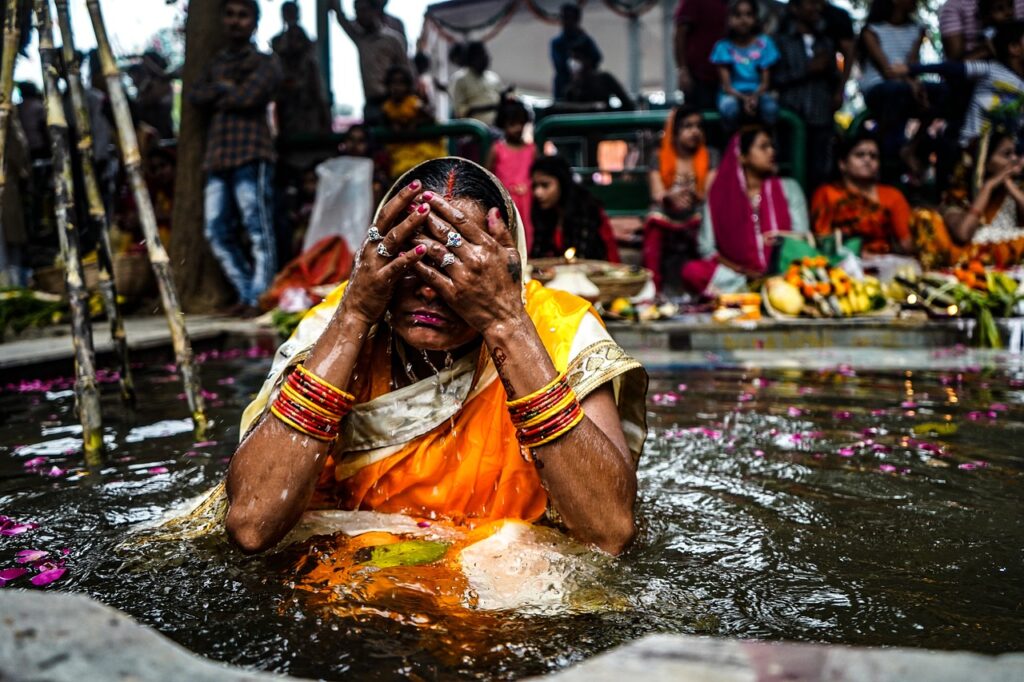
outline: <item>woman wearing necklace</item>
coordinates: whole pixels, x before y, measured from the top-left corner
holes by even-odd
[[[535,523],[551,511],[572,537],[613,553],[621,552],[634,535],[635,468],[645,434],[644,405],[646,373],[611,340],[593,309],[582,299],[522,281],[526,240],[512,198],[490,173],[471,162],[453,157],[424,162],[401,178],[379,209],[354,266],[352,277],[309,313],[277,354],[269,379],[243,417],[243,439],[230,465],[227,480],[228,508],[225,525],[229,537],[247,553],[271,548],[288,533],[306,511],[313,509],[372,510],[477,527],[505,518]]]
[[[773,142],[768,129],[760,125],[743,128],[732,138],[708,194],[708,201],[703,215],[698,247],[701,259],[683,264],[681,275],[684,285],[694,294],[711,295],[745,290],[749,280],[768,275],[773,247],[781,235],[788,233],[805,233],[809,230],[806,203],[801,187],[794,179],[778,177]]]

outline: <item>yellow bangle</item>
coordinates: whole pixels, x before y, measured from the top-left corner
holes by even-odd
[[[299,432],[316,440],[324,442],[332,442],[336,440],[336,437],[326,437],[313,433],[304,427],[282,413],[272,404],[269,411],[278,419],[286,425]]]
[[[329,411],[328,409],[316,404],[298,392],[286,382],[281,388],[281,392],[285,394],[290,399],[300,404],[307,409],[326,418],[338,421],[342,419],[343,415]]]
[[[568,408],[571,404],[577,400],[574,391],[570,390],[568,394],[560,401],[545,411],[524,422],[515,422],[518,429],[527,429],[548,420],[560,412]]]
[[[563,436],[577,426],[583,419],[585,415],[580,408],[578,416],[564,427],[555,433],[548,436],[542,440],[525,446],[523,446],[532,449],[549,443]]]
[[[301,364],[296,365],[296,370],[309,377],[311,380],[335,391],[346,401],[351,403],[355,403],[355,398],[352,394],[337,387],[312,372],[306,368]]]
[[[561,373],[547,384],[541,388],[524,397],[509,401],[506,402],[507,407],[511,409],[519,407],[535,399],[539,396],[549,391],[564,379],[564,373]]]

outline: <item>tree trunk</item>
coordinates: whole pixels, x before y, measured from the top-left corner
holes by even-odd
[[[203,231],[203,202],[204,180],[202,161],[205,150],[208,116],[189,103],[187,98],[192,86],[212,57],[223,46],[221,21],[222,5],[218,2],[191,2],[186,21],[186,54],[182,72],[183,90],[181,109],[181,123],[177,145],[177,165],[170,256],[183,309],[191,313],[209,313],[227,305],[233,296],[206,241]]]

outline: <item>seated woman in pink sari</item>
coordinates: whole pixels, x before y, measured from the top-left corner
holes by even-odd
[[[787,233],[807,233],[809,229],[806,199],[796,180],[778,177],[773,141],[768,130],[762,126],[751,126],[733,136],[709,192],[697,246],[702,259],[683,264],[681,275],[684,285],[692,293],[712,296],[721,293],[744,291],[748,281],[769,274],[773,247],[781,235]]]
[[[658,164],[648,173],[652,205],[644,223],[643,264],[652,272],[655,286],[661,291],[663,276],[668,270],[670,257],[680,252],[692,258],[696,248],[696,240],[707,190],[713,179],[718,160],[718,153],[706,146],[701,114],[696,108],[684,106],[673,110],[666,123],[659,153]]]

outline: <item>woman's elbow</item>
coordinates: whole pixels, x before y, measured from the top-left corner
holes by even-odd
[[[604,551],[615,556],[619,555],[628,548],[636,536],[637,532],[634,516],[631,511],[629,514],[602,529],[600,537],[595,539],[594,544]]]
[[[253,554],[265,551],[274,545],[279,540],[268,526],[230,508],[225,520],[225,529],[230,541],[244,553]]]

